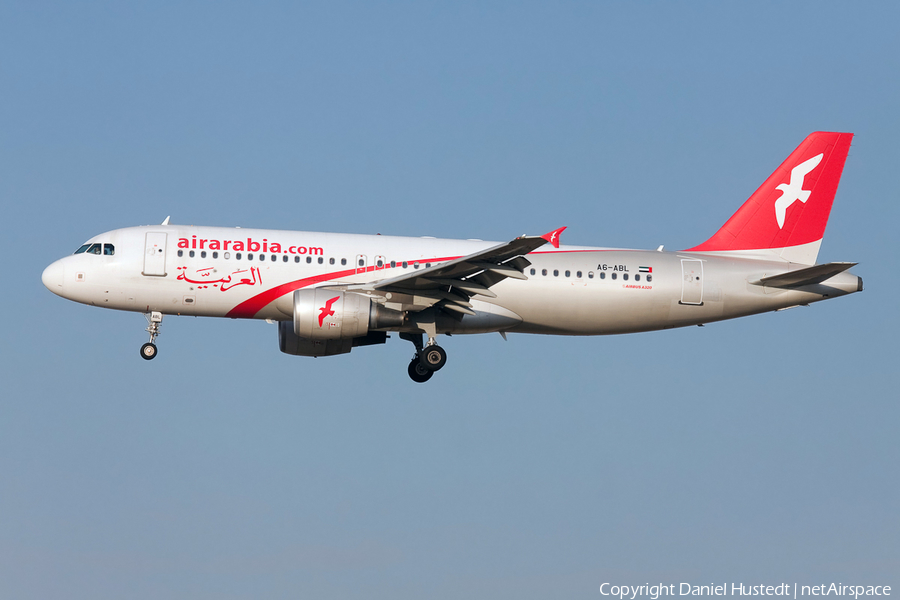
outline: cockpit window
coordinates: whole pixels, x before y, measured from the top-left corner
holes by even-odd
[[[115,255],[115,249],[114,245],[110,244],[92,243],[94,244],[83,244],[74,254],[88,253],[98,255],[103,255],[110,256]]]

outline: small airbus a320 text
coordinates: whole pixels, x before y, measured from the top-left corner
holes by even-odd
[[[56,295],[88,305],[144,313],[148,321],[149,341],[139,349],[144,360],[155,358],[163,314],[271,320],[277,322],[280,351],[293,355],[319,357],[349,353],[355,347],[385,343],[390,331],[416,346],[407,372],[414,382],[425,382],[446,364],[447,354],[435,341],[440,334],[517,333],[568,335],[622,334],[696,325],[803,305],[863,290],[862,280],[848,271],[856,262],[815,264],[853,134],[818,131],[807,137],[722,227],[705,242],[683,251],[636,250],[560,245],[561,228],[542,236],[521,236],[506,243],[428,238],[171,225],[168,218],[160,225],[118,229],[91,238],[74,253],[51,264],[42,274],[43,284]]]

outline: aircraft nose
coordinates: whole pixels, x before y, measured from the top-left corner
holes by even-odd
[[[48,290],[58,295],[62,295],[64,278],[64,266],[61,260],[58,260],[47,267],[42,274],[42,282]]]

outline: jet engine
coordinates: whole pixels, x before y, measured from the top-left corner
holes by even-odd
[[[282,352],[294,355],[309,356],[325,356],[349,353],[353,347],[386,342],[387,335],[384,330],[401,327],[406,319],[405,313],[385,308],[368,297],[358,294],[318,288],[307,290],[298,290],[293,293],[293,320],[278,322],[279,346]]]

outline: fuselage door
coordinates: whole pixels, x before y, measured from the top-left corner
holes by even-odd
[[[367,259],[366,255],[356,255],[356,264],[355,266],[357,274],[364,273],[366,272],[367,264]]]
[[[681,304],[694,305],[702,305],[703,283],[703,264],[701,260],[691,259],[682,259],[682,293]]]
[[[146,276],[166,276],[166,249],[167,233],[147,232],[145,238],[144,261],[142,274]]]

